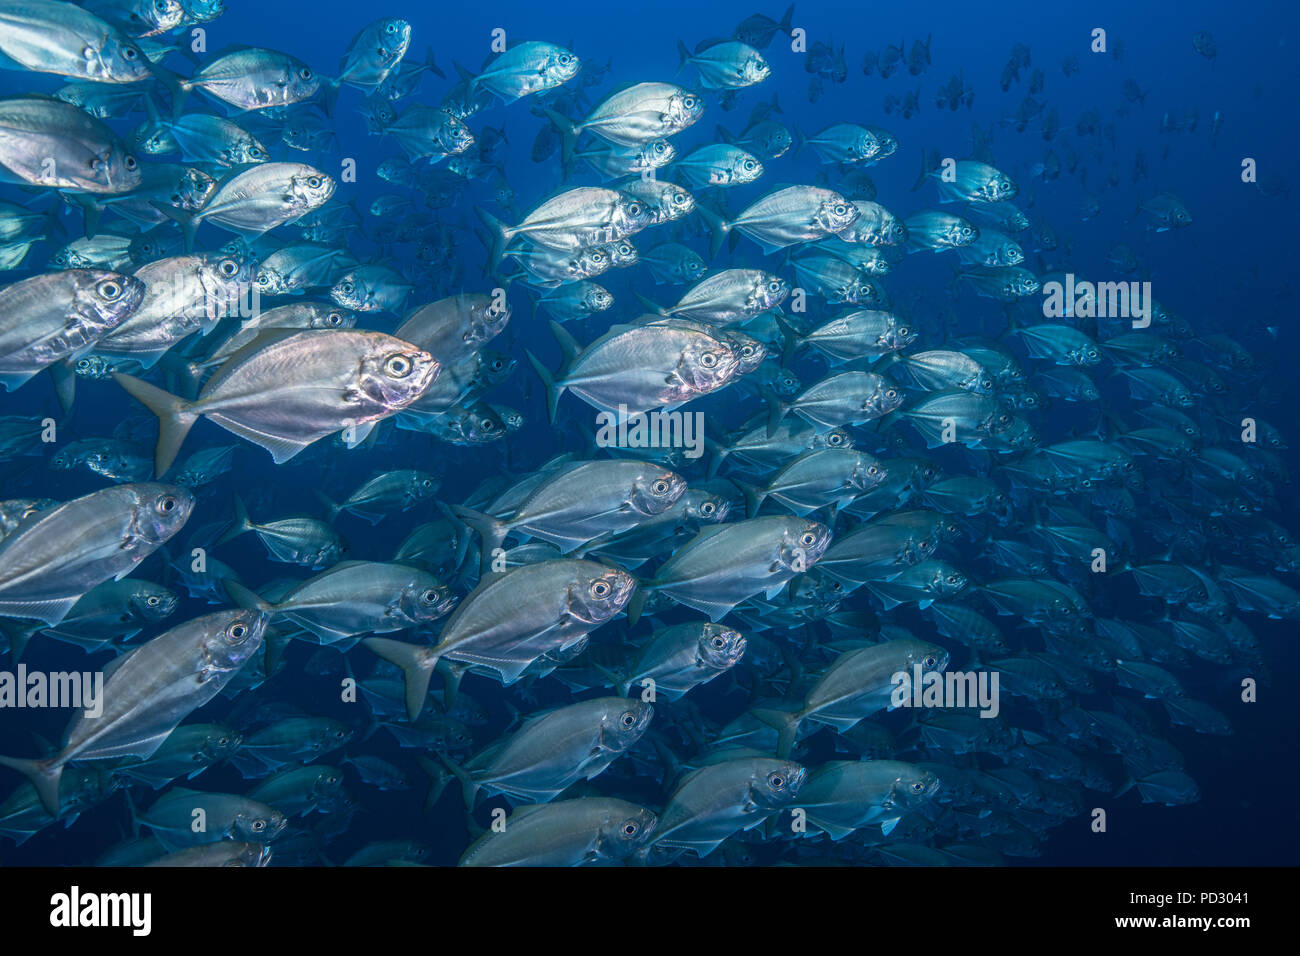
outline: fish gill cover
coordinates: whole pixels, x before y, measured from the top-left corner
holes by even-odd
[[[1050,12],[1040,5],[829,6],[496,4],[481,10],[394,1],[376,20],[353,4],[203,0],[0,0],[0,858],[5,864],[355,865],[1293,863],[1296,835],[1274,830],[1277,794],[1291,792],[1299,560],[1289,444],[1295,396],[1293,138],[1285,43],[1296,12],[1275,8],[1267,35],[1205,3]]]

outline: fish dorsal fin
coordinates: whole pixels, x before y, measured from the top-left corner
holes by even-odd
[[[234,369],[251,355],[275,343],[301,333],[320,330],[288,328],[267,328],[259,331],[252,339],[229,356],[205,383],[201,395],[209,393],[215,387],[214,383],[219,383],[229,371]]]

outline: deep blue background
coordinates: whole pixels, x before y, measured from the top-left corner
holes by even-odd
[[[1292,427],[1295,369],[1300,350],[1294,327],[1297,199],[1270,198],[1240,180],[1242,157],[1255,157],[1261,174],[1295,184],[1298,8],[1291,4],[1095,3],[1086,6],[1011,2],[901,4],[805,2],[796,5],[795,25],[845,48],[849,79],[810,105],[804,64],[780,34],[766,52],[775,74],[727,113],[712,106],[702,122],[675,140],[680,154],[711,140],[715,123],[739,130],[754,103],[778,93],[786,122],[812,132],[836,120],[880,124],[900,137],[899,153],[871,170],[880,201],[901,214],[933,204],[931,191],[911,193],[923,147],[960,157],[969,151],[971,123],[986,127],[1015,112],[1035,66],[1046,72],[1045,100],[1060,113],[1062,136],[1045,144],[1036,122],[1023,133],[997,125],[992,145],[1000,165],[1020,178],[1020,205],[1071,239],[1078,268],[1104,269],[1105,254],[1117,241],[1130,245],[1149,269],[1156,297],[1203,328],[1229,331],[1266,365],[1258,412],[1290,432],[1292,468],[1300,471],[1300,433]],[[1274,677],[1254,706],[1234,706],[1231,678],[1201,689],[1200,696],[1229,713],[1238,733],[1227,739],[1171,731],[1204,795],[1200,804],[1176,808],[1139,806],[1134,795],[1110,801],[1109,833],[1094,836],[1083,817],[1055,831],[1036,864],[1289,864],[1300,850],[1292,804],[1300,778],[1296,768],[1295,627],[1251,616]],[[488,53],[491,29],[503,27],[512,41],[542,38],[565,44],[591,63],[613,59],[613,72],[594,97],[620,83],[674,77],[677,43],[728,35],[752,6],[667,0],[646,6],[599,3],[390,4],[365,8],[336,0],[234,1],[222,19],[207,26],[209,54],[229,44],[267,45],[295,54],[323,72],[333,72],[354,31],[380,14],[401,15],[414,25],[410,59],[431,45],[449,80],[427,77],[414,99],[435,105],[454,80],[453,59],[475,70]],[[299,506],[314,486],[341,495],[386,458],[312,456],[300,466],[276,469],[262,452],[244,444],[231,482],[249,498],[255,516]],[[533,165],[527,153],[540,122],[522,104],[489,109],[468,121],[471,129],[505,124],[512,148],[506,171],[523,209],[559,186],[557,162]],[[344,90],[338,103],[338,155],[318,164],[334,175],[343,155],[358,159],[360,182],[340,185],[338,199],[368,200],[392,189],[372,175],[377,161],[398,151],[393,141],[366,136],[356,90]],[[446,477],[445,500],[458,501],[504,462],[499,449],[454,450],[402,432],[397,440]],[[938,257],[914,256],[886,282],[917,313],[945,306],[951,267]],[[923,77],[862,75],[863,53],[932,34],[932,63]],[[1104,211],[1092,222],[1078,221],[1083,191],[1073,177],[1035,183],[1029,171],[1051,147],[1064,160],[1066,139],[1073,142]],[[1157,235],[1129,222],[1137,203],[1160,187],[1183,196],[1196,219],[1191,229]],[[84,435],[104,434],[135,407],[110,384],[84,384],[74,427]],[[410,526],[433,515],[428,507],[372,529],[346,516],[339,525],[364,557],[386,557]],[[51,858],[83,859],[112,841],[112,826],[89,835],[84,822],[70,831],[43,834],[23,849]],[[820,169],[811,151],[772,162],[761,182],[731,196],[733,210],[778,182],[810,182]],[[6,481],[65,499],[102,485],[84,475],[47,472],[8,471]],[[250,538],[220,555],[256,584],[280,574]],[[492,398],[523,408],[534,423],[545,420],[541,396],[523,369]],[[1116,127],[1117,149],[1103,142],[1099,157],[1073,134],[1074,121],[1089,108]],[[52,410],[52,392],[43,380],[0,400],[0,415]],[[958,70],[976,90],[974,109],[938,112],[934,92]],[[1030,45],[1033,65],[1007,94],[997,87],[1001,70],[1014,43]],[[512,292],[519,342],[554,352],[518,292]],[[514,439],[510,463],[520,468],[553,452],[548,434]],[[920,88],[921,114],[910,120],[882,113],[883,98]],[[965,294],[957,303],[962,322],[994,321],[998,307]],[[58,80],[0,72],[0,92],[56,88]],[[354,822],[357,838],[395,836],[383,813],[369,813]],[[1195,134],[1161,134],[1164,112],[1178,118],[1194,107],[1201,118]],[[204,421],[195,428],[182,454],[232,438]],[[1124,60],[1088,52],[1094,26],[1124,45]],[[1191,36],[1200,29],[1213,33],[1220,53],[1213,66],[1192,49]],[[464,236],[460,251],[471,263],[466,287],[478,289],[482,250]],[[190,529],[223,515],[224,493],[197,510]],[[310,707],[316,690],[281,678],[278,689]],[[1148,95],[1144,105],[1126,103],[1121,86],[1132,77]],[[1284,487],[1282,524],[1299,529],[1292,491]],[[228,768],[201,781],[205,788],[239,784]],[[1132,183],[1133,156],[1144,150],[1150,174]],[[1225,119],[1215,147],[1211,145],[1210,121],[1217,110]],[[1082,73],[1066,78],[1061,61],[1077,55]],[[1102,187],[1111,163],[1119,164],[1120,187]],[[454,223],[470,212],[464,202],[447,217]],[[413,813],[418,797],[391,798]],[[439,820],[424,837],[460,823]],[[175,620],[204,609],[191,601]],[[490,195],[475,185],[470,203]],[[61,717],[44,730],[56,737]]]

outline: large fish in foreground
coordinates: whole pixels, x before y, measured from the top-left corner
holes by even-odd
[[[462,854],[459,866],[573,866],[610,864],[622,861],[636,853],[653,835],[657,822],[655,813],[623,800],[601,797],[584,797],[521,807],[507,817],[502,831],[488,830]]]
[[[561,652],[584,641],[588,632],[612,619],[627,604],[635,583],[628,573],[590,561],[564,559],[524,565],[486,579],[463,601],[445,626],[436,645],[420,646],[383,638],[367,638],[363,644],[404,671],[408,716],[413,722],[424,707],[430,678],[440,658],[494,673],[504,685],[514,683],[532,663],[547,654]]]
[[[104,489],[28,517],[0,545],[0,617],[30,618],[57,625],[85,593],[107,580],[124,578],[144,559],[178,532],[187,520],[195,502],[192,493],[178,486],[158,483],[138,483]]]
[[[0,763],[28,775],[48,812],[57,816],[59,783],[65,767],[74,760],[97,760],[151,756],[185,717],[217,695],[246,661],[261,648],[267,618],[257,612],[224,610],[195,619],[170,630],[117,659],[108,670],[102,692],[102,714],[92,717],[80,712],[71,722],[60,753],[45,759],[0,758]]]
[[[403,409],[422,395],[437,377],[441,365],[432,356],[394,337],[376,331],[342,330],[268,330],[236,353],[208,380],[195,401],[187,401],[133,376],[117,373],[113,376],[127,391],[159,417],[160,428],[155,460],[156,474],[166,473],[194,422],[205,416],[229,431],[265,448],[279,465],[313,442],[342,429],[353,429],[352,444],[362,441],[374,423]]]
[[[43,273],[0,289],[0,384],[12,392],[40,371],[58,362],[76,358],[93,348],[102,337],[118,329],[140,306],[146,291],[145,283],[134,277],[97,269],[86,269]]]

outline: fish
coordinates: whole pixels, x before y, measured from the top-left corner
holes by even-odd
[[[59,789],[65,768],[74,760],[104,760],[129,756],[148,759],[184,717],[217,695],[262,644],[267,619],[259,613],[229,610],[199,617],[170,630],[118,659],[118,665],[105,677],[102,715],[77,715],[67,727],[64,746],[52,757],[36,760],[0,757],[0,764],[28,775],[48,813],[56,817],[59,812]]]
[[[51,509],[33,514],[0,542],[0,616],[36,619],[50,625],[58,625],[85,594],[104,581],[123,578],[185,526],[194,505],[194,497],[187,489],[162,483],[143,482],[124,484],[91,493]]]
[[[441,367],[429,354],[384,333],[344,330],[267,330],[233,355],[205,384],[196,402],[186,401],[136,377],[114,372],[114,380],[159,417],[160,431],[155,457],[155,472],[162,474],[169,468],[194,422],[201,416],[209,417],[227,430],[267,449],[277,464],[291,459],[314,441],[346,428],[360,430],[362,439],[375,422],[395,413],[420,397],[435,380]],[[279,377],[281,368],[291,369],[291,374]]]

